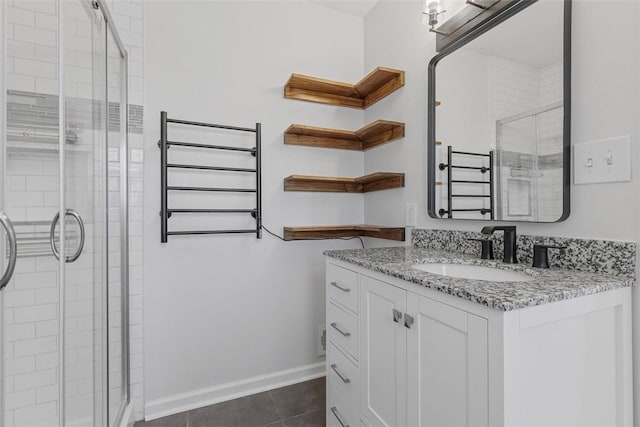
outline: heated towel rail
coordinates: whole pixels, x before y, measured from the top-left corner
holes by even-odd
[[[261,190],[261,123],[256,123],[255,128],[249,128],[198,122],[167,118],[167,112],[162,111],[160,137],[158,144],[161,151],[161,242],[166,244],[168,236],[187,235],[240,234],[256,234],[256,238],[261,239],[262,223]],[[214,209],[168,208],[168,192],[185,192],[201,192],[255,193],[255,208],[249,209]],[[167,127],[169,123],[192,126],[212,128],[241,132],[255,133],[255,147],[247,148],[243,147],[172,141],[168,139]],[[247,173],[255,174],[255,188],[198,187],[190,186],[174,186],[168,185],[168,169],[183,169]],[[188,164],[168,163],[168,149],[172,146],[199,149],[245,152],[255,157],[256,164],[254,168],[244,168]],[[174,213],[179,214],[185,213],[230,214],[250,214],[255,220],[255,229],[239,229],[172,231],[168,230],[168,220]]]
[[[447,163],[439,163],[439,169],[442,170],[448,169],[447,174],[447,198],[448,202],[447,209],[440,209],[438,214],[442,217],[446,215],[449,218],[453,218],[454,212],[478,212],[483,215],[490,214],[490,219],[494,219],[494,210],[493,159],[493,150],[487,154],[483,153],[477,153],[453,150],[451,146],[447,146]],[[454,200],[458,198],[472,198],[489,199],[489,208],[453,208]],[[489,161],[489,166],[471,166],[457,165],[453,163],[453,155],[459,155],[481,157],[488,157]],[[463,194],[455,193],[453,189],[454,184],[475,184],[484,186],[488,186],[488,195],[483,190],[482,194]],[[481,173],[483,178],[487,172],[489,179],[474,180],[460,179],[454,179],[453,174],[454,169],[477,171]]]

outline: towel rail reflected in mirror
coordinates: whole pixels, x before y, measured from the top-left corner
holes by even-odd
[[[455,28],[453,24],[460,21],[455,15],[438,27],[437,42],[438,54],[430,60],[428,78],[428,213],[434,218],[537,222],[559,222],[569,217],[571,82],[571,0],[500,0],[474,18]],[[460,156],[452,160],[459,168],[438,167],[450,163],[448,151],[492,154],[492,158]],[[476,185],[483,167],[490,172],[490,185]],[[459,193],[470,197],[450,197]]]

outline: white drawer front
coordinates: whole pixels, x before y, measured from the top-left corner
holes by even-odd
[[[351,407],[357,407],[358,379],[358,375],[359,371],[357,366],[352,362],[334,345],[330,343],[329,348],[329,360],[328,375],[329,383],[336,388],[340,395],[344,397],[346,403]]]
[[[332,303],[329,303],[327,314],[327,331],[329,342],[333,343],[348,353],[357,360],[358,358],[358,323],[356,317],[339,308]]]
[[[327,268],[327,278],[328,294],[330,299],[344,306],[355,313],[357,313],[358,305],[358,276],[356,272],[331,264],[329,264]]]
[[[356,407],[349,406],[341,395],[336,390],[333,386],[328,385],[326,425],[332,427],[358,427],[358,420]]]

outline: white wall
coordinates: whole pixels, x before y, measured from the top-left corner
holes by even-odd
[[[403,141],[366,152],[366,172],[382,169],[406,171],[406,185],[403,198],[384,192],[368,194],[365,200],[365,220],[370,223],[398,223],[403,221],[403,202],[418,202],[420,216],[419,226],[446,229],[478,230],[485,222],[434,220],[426,217],[425,163],[426,159],[426,69],[428,61],[435,53],[435,37],[421,25],[421,1],[381,2],[365,19],[365,68],[380,64],[405,69],[407,73],[406,88],[393,99],[393,104],[381,104],[374,106],[365,113],[366,118],[383,117],[407,122],[407,136]],[[607,1],[607,13],[601,14],[602,1],[573,1],[572,143],[576,143],[630,134],[633,142],[639,139],[639,113],[640,3],[633,1]],[[632,145],[632,182],[622,183],[571,186],[571,216],[565,222],[554,224],[518,224],[519,232],[528,234],[638,241],[640,234],[638,228],[639,178],[640,168],[638,144]],[[640,328],[635,329],[635,349],[636,373],[640,363]],[[640,309],[640,296],[635,292],[635,313]],[[636,414],[640,414],[640,393],[636,393]],[[636,388],[640,387],[640,377],[636,374]],[[605,35],[604,28],[616,28]]]
[[[404,140],[366,152],[365,163],[367,171],[386,169],[404,171],[407,175],[404,196],[405,201],[417,201],[422,214],[419,226],[475,230],[480,228],[481,223],[469,221],[443,221],[426,218],[426,205],[425,165],[426,157],[426,65],[435,52],[435,36],[427,31],[420,21],[421,3],[417,1],[383,1],[365,18],[365,69],[379,63],[407,70],[406,88],[393,98],[393,103],[375,105],[365,112],[365,121],[379,116],[407,122],[407,135]],[[573,10],[572,142],[576,143],[629,134],[635,141],[638,137],[638,38],[639,3],[631,1],[609,1],[610,8],[606,18],[598,14],[599,2],[577,2],[573,6]],[[638,210],[637,196],[638,180],[628,183],[603,184],[572,186],[571,215],[567,221],[557,224],[522,224],[518,227],[523,233],[629,240],[635,240],[639,234],[636,225]],[[403,201],[390,192],[368,193],[366,200],[366,221],[373,223],[398,223],[403,221]],[[612,25],[619,29],[605,39],[597,29],[604,25]],[[633,162],[633,177],[640,170],[638,162]],[[633,145],[632,159],[638,159],[638,149]],[[601,221],[616,214],[616,221]],[[611,209],[622,205],[625,209]]]
[[[437,128],[441,130],[436,134],[436,140],[444,142],[436,148],[436,164],[447,163],[448,145],[459,151],[480,152],[488,154],[495,144],[489,142],[492,131],[488,117],[490,102],[488,85],[477,83],[490,81],[489,67],[492,57],[468,49],[465,54],[448,56],[439,65],[442,75],[453,75],[457,78],[439,79],[437,91],[438,100],[447,100],[438,107]],[[456,207],[460,209],[489,208],[489,199],[462,198],[456,200]],[[472,184],[456,184],[456,192],[466,194],[489,195],[489,186]],[[489,158],[453,155],[454,163],[477,167],[489,165]],[[456,169],[452,176],[459,180],[477,180],[485,177],[479,171]],[[445,185],[437,186],[436,210],[448,208],[448,193]],[[449,169],[436,171],[436,181],[447,182]],[[464,215],[468,218],[482,218],[480,212],[464,212],[455,216]],[[465,123],[464,127],[458,124]]]
[[[283,131],[292,123],[351,129],[357,129],[365,123],[362,111],[283,99],[283,86],[292,72],[352,82],[364,76],[363,20],[308,2],[163,1],[145,3],[145,240],[144,254],[145,298],[145,385],[147,418],[206,404],[252,388],[267,387],[279,381],[295,380],[311,373],[322,374],[324,359],[317,357],[318,325],[324,322],[324,261],[321,254],[324,249],[358,247],[358,241],[282,242],[264,233],[262,241],[250,235],[169,237],[169,243],[160,244],[159,199],[159,112],[165,109],[172,118],[247,126],[263,123],[263,216],[265,225],[281,235],[283,225],[363,223],[363,195],[283,192],[283,178],[292,174],[359,176],[363,171],[363,153],[283,145]],[[206,194],[181,199],[182,203],[205,203]],[[184,160],[202,161],[201,153],[185,154]],[[177,217],[169,220],[170,227],[181,220]],[[174,146],[168,156],[180,152]]]
[[[418,202],[420,227],[478,230],[483,223],[468,221],[442,221],[426,218],[426,66],[434,51],[435,39],[421,23],[422,1],[383,1],[363,20],[305,2],[147,2],[145,9],[146,40],[145,153],[147,165],[145,176],[145,385],[148,415],[154,416],[211,402],[237,392],[315,371],[317,329],[324,318],[323,263],[320,255],[323,249],[358,246],[353,242],[306,242],[282,243],[266,235],[261,242],[247,236],[172,237],[167,244],[159,244],[158,114],[165,109],[171,117],[243,125],[263,122],[265,225],[280,234],[281,226],[344,223],[403,224],[404,202]],[[574,2],[573,85],[573,143],[627,134],[638,140],[638,61],[640,9],[637,2],[615,0],[604,15],[596,2]],[[632,183],[572,186],[572,216],[561,224],[520,224],[522,233],[638,241],[638,166],[634,161]],[[282,88],[291,71],[354,82],[378,64],[406,70],[406,87],[363,112],[282,99]],[[361,154],[282,145],[282,132],[292,123],[355,129],[377,118],[407,122],[406,138],[368,151],[363,158]],[[373,171],[405,171],[406,189],[357,195],[283,193],[282,178],[294,173],[353,176]],[[397,242],[369,239],[375,245],[397,245]],[[601,28],[617,28],[602,36]],[[632,159],[639,158],[634,145]],[[293,369],[287,376],[276,374]]]

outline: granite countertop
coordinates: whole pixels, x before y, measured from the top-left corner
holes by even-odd
[[[635,282],[633,278],[628,277],[556,268],[545,269],[535,268],[522,264],[509,264],[493,260],[482,260],[467,254],[409,247],[391,247],[351,250],[332,250],[323,252],[326,256],[388,275],[496,309],[506,311],[539,305],[620,288],[632,286]],[[411,267],[415,263],[451,263],[480,265],[521,272],[532,276],[534,280],[523,282],[499,282],[448,277],[421,271]]]

